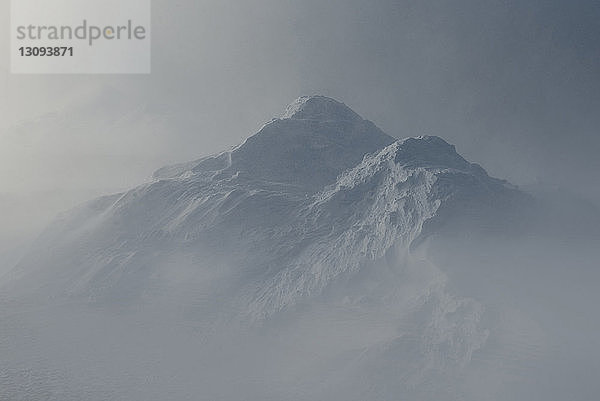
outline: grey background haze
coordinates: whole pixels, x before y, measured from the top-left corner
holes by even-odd
[[[491,174],[524,186],[538,182],[597,199],[600,195],[600,137],[598,133],[600,114],[600,2],[591,0],[571,1],[562,0],[498,1],[486,0],[440,1],[274,0],[246,1],[153,0],[152,50],[153,54],[152,75],[142,76],[22,76],[9,74],[9,1],[1,0],[0,23],[5,29],[0,44],[0,220],[4,223],[0,233],[1,254],[41,227],[55,212],[90,197],[126,188],[148,179],[153,171],[165,164],[192,159],[230,147],[258,130],[265,121],[280,114],[285,105],[300,95],[319,93],[339,99],[395,137],[436,134],[453,143],[467,159],[481,163]]]

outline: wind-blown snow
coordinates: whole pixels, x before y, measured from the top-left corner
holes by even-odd
[[[340,102],[321,96],[310,96],[293,102],[280,119],[275,119],[234,149],[157,171],[153,181],[128,191],[91,201],[55,219],[15,270],[4,290],[12,297],[53,303],[72,302],[111,307],[146,307],[158,313],[173,306],[198,325],[200,333],[220,333],[221,327],[272,328],[268,335],[279,339],[277,322],[284,321],[290,328],[306,324],[332,328],[331,347],[312,362],[319,367],[334,363],[336,373],[312,389],[316,397],[347,399],[390,399],[399,391],[417,399],[461,398],[462,390],[454,383],[471,361],[474,353],[483,348],[491,332],[483,322],[486,309],[481,302],[448,291],[446,274],[425,259],[421,245],[426,239],[452,229],[511,221],[511,210],[528,204],[530,198],[505,182],[491,177],[478,165],[467,162],[454,147],[435,135],[395,140]],[[371,333],[357,316],[368,315],[378,329]],[[204,352],[213,355],[217,348],[202,348]],[[335,336],[350,336],[336,344]],[[232,343],[245,340],[241,332]],[[316,343],[300,342],[317,350]],[[315,376],[303,376],[307,385]],[[341,363],[350,354],[349,364]]]

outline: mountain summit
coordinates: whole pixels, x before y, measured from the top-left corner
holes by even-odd
[[[481,167],[462,158],[453,146],[438,137],[426,136],[396,140],[339,102],[322,96],[301,97],[288,106],[282,118],[275,119],[234,149],[188,163],[164,168],[155,173],[155,180],[126,192],[92,201],[58,218],[40,238],[33,250],[15,269],[16,285],[36,293],[82,295],[101,302],[118,302],[137,299],[150,289],[165,288],[159,277],[173,262],[173,254],[192,267],[190,281],[199,280],[198,286],[207,285],[201,280],[207,273],[201,266],[211,265],[210,272],[223,265],[235,273],[226,285],[236,293],[228,302],[239,303],[248,315],[263,318],[325,291],[340,279],[361,272],[393,250],[399,254],[406,254],[423,239],[438,232],[453,221],[485,221],[509,210],[524,197],[520,192],[489,176]]]
[[[324,96],[317,95],[313,96],[302,96],[287,106],[285,111],[281,118],[284,119],[299,119],[325,121],[353,121],[362,120],[361,117],[346,105],[333,99]]]
[[[232,150],[188,164],[162,169],[157,172],[154,176],[164,178],[178,174],[188,169],[198,173],[208,173],[218,171],[221,178],[230,177],[236,174],[242,174],[257,180],[269,181],[296,188],[300,190],[317,191],[325,185],[333,183],[341,172],[359,163],[365,154],[374,152],[394,142],[396,139],[386,134],[371,122],[363,119],[344,104],[323,96],[300,97],[288,106],[282,118],[273,120],[265,125],[260,131]]]
[[[465,237],[503,224],[512,230],[513,214],[528,200],[524,194],[458,155],[454,146],[433,135],[396,140],[339,102],[322,96],[302,97],[288,106],[282,118],[273,119],[240,145],[228,151],[158,170],[153,180],[130,190],[91,201],[55,218],[2,285],[1,294],[23,305],[39,305],[45,327],[54,317],[46,311],[63,311],[52,325],[59,326],[67,347],[51,347],[53,354],[73,348],[65,324],[80,331],[88,349],[113,350],[109,359],[127,362],[119,373],[129,385],[133,376],[165,378],[147,392],[168,391],[155,399],[171,398],[174,389],[199,388],[179,398],[236,399],[227,392],[234,382],[241,395],[259,388],[267,394],[252,399],[338,399],[348,400],[413,398],[418,400],[465,399],[457,383],[474,352],[483,348],[489,335],[484,304],[446,289],[448,276],[426,257],[440,238]],[[129,364],[131,346],[145,343],[153,334],[157,345],[143,347],[142,357]],[[300,389],[296,398],[280,391],[281,386]],[[107,336],[116,319],[127,328]],[[163,363],[171,352],[179,356],[170,366]],[[83,400],[97,388],[86,388],[85,394],[70,398]],[[148,373],[148,356],[158,369]],[[190,378],[183,386],[171,378]],[[87,320],[75,319],[70,306]],[[34,360],[41,359],[34,346]]]
[[[6,281],[0,282],[0,305],[10,306],[0,318],[0,352],[5,369],[0,371],[0,399],[100,399],[111,398],[139,400],[189,399],[376,400],[476,400],[512,397],[521,377],[533,377],[522,399],[541,399],[538,383],[559,377],[554,369],[536,376],[556,359],[555,344],[565,338],[562,328],[548,339],[543,326],[557,323],[556,313],[540,313],[565,307],[551,298],[581,298],[572,277],[594,267],[593,262],[578,270],[564,269],[563,243],[550,255],[545,245],[518,235],[520,225],[532,222],[531,197],[462,157],[453,145],[434,135],[394,139],[341,103],[322,96],[301,97],[288,106],[284,115],[265,124],[258,132],[233,149],[157,171],[153,180],[124,192],[95,199],[59,216],[42,234]],[[511,242],[525,242],[524,247],[502,246],[508,236]],[[547,315],[540,325],[527,314]],[[581,311],[581,302],[575,301],[572,311]],[[578,246],[575,262],[583,260]]]

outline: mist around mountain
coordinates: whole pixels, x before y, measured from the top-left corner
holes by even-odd
[[[418,136],[396,140],[340,102],[323,96],[306,96],[290,104],[280,118],[273,119],[243,143],[225,152],[157,170],[151,181],[127,191],[94,199],[56,217],[2,282],[0,342],[0,396],[8,399],[247,400],[433,400],[586,399],[600,390],[592,374],[600,359],[600,343],[594,334],[600,325],[595,315],[598,250],[597,212],[593,206],[574,206],[564,213],[565,201],[529,193],[490,175],[479,165],[465,160],[452,145],[437,136]]]

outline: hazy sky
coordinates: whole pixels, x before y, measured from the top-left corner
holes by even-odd
[[[218,0],[154,0],[152,33],[153,73],[147,76],[18,76],[9,74],[8,28],[0,41],[0,182],[5,193],[39,190],[107,190],[131,186],[149,177],[153,170],[166,163],[191,159],[235,145],[281,111],[285,105],[300,95],[320,93],[339,99],[392,135],[399,137],[427,134],[438,135],[455,144],[464,156],[483,165],[492,174],[523,185],[538,180],[594,195],[600,195],[600,134],[600,1],[500,0],[433,1],[281,0],[238,1]],[[0,26],[9,26],[8,0],[1,0]]]

